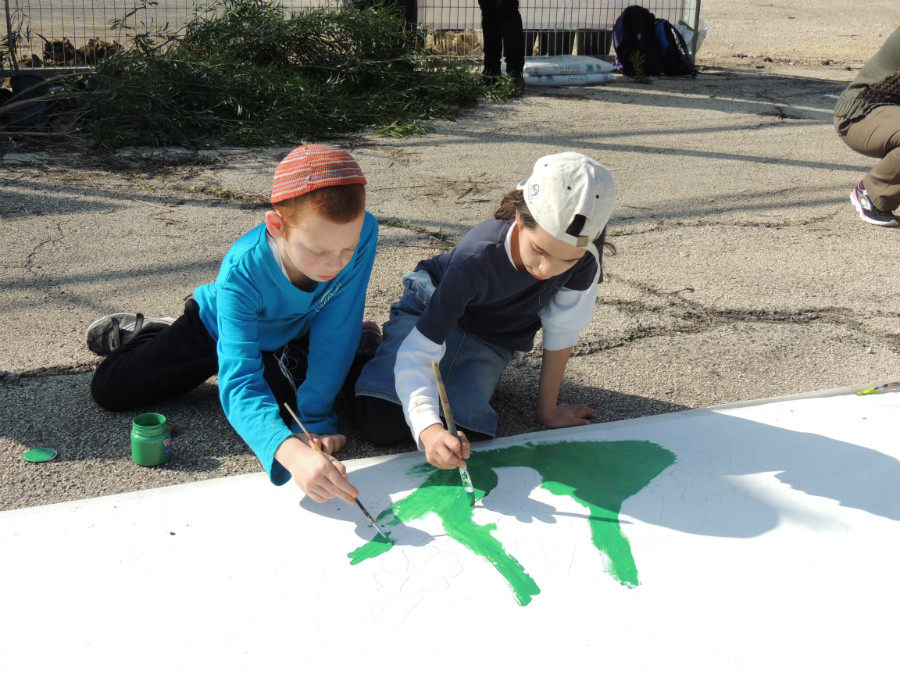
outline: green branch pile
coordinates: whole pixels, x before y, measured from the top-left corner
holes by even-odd
[[[129,145],[195,145],[213,142],[242,145],[283,144],[327,138],[372,127],[393,135],[421,132],[431,119],[454,117],[463,106],[473,105],[484,94],[505,97],[502,86],[489,90],[469,63],[437,56],[425,50],[423,31],[407,26],[395,6],[311,10],[285,15],[282,6],[269,0],[225,0],[215,18],[200,18],[188,25],[181,36],[170,35],[164,40],[139,39],[134,48],[98,63],[93,91],[85,97],[87,108],[79,126],[102,147]]]

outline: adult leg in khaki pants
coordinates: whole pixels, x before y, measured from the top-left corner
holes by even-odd
[[[872,169],[863,179],[864,186],[872,202],[878,209],[890,213],[896,210],[900,204],[900,106],[879,106],[861,119],[850,124],[843,139],[851,149],[859,153],[879,160]]]

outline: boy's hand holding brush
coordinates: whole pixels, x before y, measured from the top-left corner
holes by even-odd
[[[422,443],[425,448],[426,459],[431,465],[441,469],[463,469],[467,466],[465,461],[470,455],[470,443],[463,432],[458,432],[458,437],[454,436],[440,424],[435,424],[426,428],[420,435]]]
[[[331,462],[332,466],[337,468],[342,475],[341,480],[352,492],[348,492],[341,484],[334,481],[334,475],[319,474],[326,480],[316,486],[324,497],[320,500],[308,492],[309,496],[317,501],[326,501],[331,496],[338,496],[348,503],[357,505],[379,534],[386,538],[388,537],[381,529],[373,517],[358,499],[358,491],[346,479],[346,470],[342,463],[334,459],[325,451],[320,443],[321,439],[317,439],[313,437],[287,403],[283,406],[297,423],[306,437],[311,447],[325,460]],[[342,436],[341,448],[346,441],[346,438]],[[332,490],[341,490],[340,494]],[[349,499],[345,498],[344,494],[351,497]]]
[[[346,437],[338,435],[320,437],[315,441],[308,437],[306,444],[297,436],[286,439],[275,452],[275,459],[280,462],[291,475],[302,491],[315,501],[321,503],[336,497],[352,505],[358,496],[358,491],[347,479],[347,471],[343,464],[331,456],[346,444]]]

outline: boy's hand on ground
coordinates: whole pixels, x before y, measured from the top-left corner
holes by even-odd
[[[433,424],[421,432],[420,439],[424,446],[428,462],[439,469],[450,469],[465,468],[466,464],[464,460],[470,456],[470,443],[463,432],[459,432],[459,438],[454,437],[440,424]]]
[[[589,420],[595,418],[595,412],[587,406],[580,404],[559,404],[552,409],[547,413],[538,412],[537,417],[537,421],[544,426],[550,428],[563,428],[590,424]]]
[[[275,457],[290,473],[295,483],[313,500],[320,503],[336,497],[352,505],[359,494],[357,489],[349,483],[344,465],[340,462],[312,447],[293,436],[283,441],[276,451]],[[336,452],[347,440],[342,436],[326,436],[319,439],[324,451],[330,445]],[[337,448],[333,448],[340,438],[344,439]]]

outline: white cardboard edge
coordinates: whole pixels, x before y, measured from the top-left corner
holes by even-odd
[[[564,435],[568,438],[586,435],[595,436],[600,428],[615,429],[640,423],[645,424],[662,422],[674,416],[690,416],[731,409],[751,407],[784,401],[831,397],[851,394],[898,380],[899,376],[877,382],[816,391],[736,402],[703,408],[690,409],[562,429],[550,429],[472,443],[472,451],[479,451],[525,443],[557,440]],[[5,511],[0,511],[0,518],[16,516],[47,511],[79,508],[88,502],[99,504],[128,500],[196,488],[199,485],[209,485],[231,482],[268,479],[264,471],[250,473],[107,495]],[[378,465],[399,456],[424,454],[414,450],[407,452],[372,457],[342,460],[348,471]],[[290,489],[290,484],[286,484],[283,488]]]

